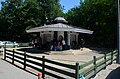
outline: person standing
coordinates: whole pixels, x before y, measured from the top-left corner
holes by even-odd
[[[82,39],[84,38],[81,38],[80,43],[80,49],[83,50],[83,45],[84,47],[85,41]]]
[[[34,44],[35,44],[35,48],[37,48],[38,43],[38,39],[36,37]]]
[[[65,50],[65,46],[66,44],[64,38],[62,41],[63,50]]]
[[[32,43],[33,49],[35,46],[35,41],[36,40],[32,39]]]
[[[58,50],[62,50],[60,48],[61,44],[59,40],[58,45]]]

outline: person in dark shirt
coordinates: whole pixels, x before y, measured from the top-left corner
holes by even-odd
[[[85,42],[81,37],[80,44],[80,48],[82,51],[85,43]]]

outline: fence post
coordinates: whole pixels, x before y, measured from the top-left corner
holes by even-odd
[[[13,55],[12,60],[12,64],[14,64],[14,54],[15,52],[13,48]]]
[[[24,71],[26,68],[26,52],[24,52]]]
[[[113,52],[111,52],[111,65],[113,62]]]
[[[104,55],[105,66],[104,69],[106,69],[106,61],[107,63],[106,58],[106,52]]]
[[[44,79],[45,75],[45,59],[44,61],[45,57],[46,56],[42,56],[42,78]]]
[[[93,56],[94,61],[93,65],[94,63],[94,77],[96,75],[96,71],[97,67],[96,62],[96,56]]]
[[[77,61],[76,66],[76,72],[75,79],[79,79],[79,63]]]
[[[4,60],[6,60],[6,47],[4,47]]]

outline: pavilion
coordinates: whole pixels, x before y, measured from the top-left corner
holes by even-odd
[[[54,24],[46,25],[38,27],[32,28],[28,30],[25,31],[28,33],[40,33],[40,37],[42,38],[42,44],[45,44],[46,42],[55,38],[57,39],[60,35],[61,36],[63,37],[65,41],[68,46],[71,46],[74,40],[78,45],[79,38],[78,40],[78,35],[81,33],[92,34],[93,32],[93,31],[85,29],[78,27],[80,28],[70,25],[68,25],[66,20],[62,17],[58,17],[53,20],[57,23]]]

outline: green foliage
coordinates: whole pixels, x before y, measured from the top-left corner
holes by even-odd
[[[51,23],[51,21],[55,18],[59,16],[63,16],[63,12],[62,11],[63,9],[59,3],[59,0],[38,0],[39,4],[39,6],[43,7],[42,10],[42,11],[44,15],[42,18],[44,19],[42,21],[44,22],[42,22],[44,26],[44,23],[48,23],[47,24]]]
[[[2,2],[2,8],[0,12],[0,40],[14,40],[18,39],[24,41],[28,39],[30,37],[26,34],[25,30],[33,27],[37,27],[46,24],[51,24],[53,19],[57,17],[58,16],[64,16],[63,11],[62,13],[63,7],[59,4],[59,0],[7,0],[4,2]],[[106,47],[114,47],[116,46],[117,38],[117,16],[116,1],[114,0],[79,0],[81,1],[79,6],[75,7],[70,10],[65,14],[65,18],[67,19],[69,23],[76,26],[81,27],[88,29],[95,31],[94,32],[92,36],[91,43],[94,44]]]
[[[92,40],[93,41],[92,44],[96,44],[97,46],[101,45],[99,46],[110,47],[116,47],[117,37],[117,16],[116,1],[114,0],[85,0],[80,2],[80,6],[74,8],[68,11],[68,14],[67,12],[66,17],[68,21],[69,22],[74,25],[88,29],[93,30],[94,32]]]
[[[2,8],[0,12],[0,37],[4,37],[3,40],[15,40],[15,38],[23,39],[21,40],[24,41],[28,39],[28,36],[26,36],[26,32],[25,30],[33,27],[37,27],[43,25],[47,23],[51,23],[51,19],[55,18],[57,16],[62,16],[63,14],[61,5],[59,4],[59,0],[5,0],[7,1],[0,3],[2,4]]]

